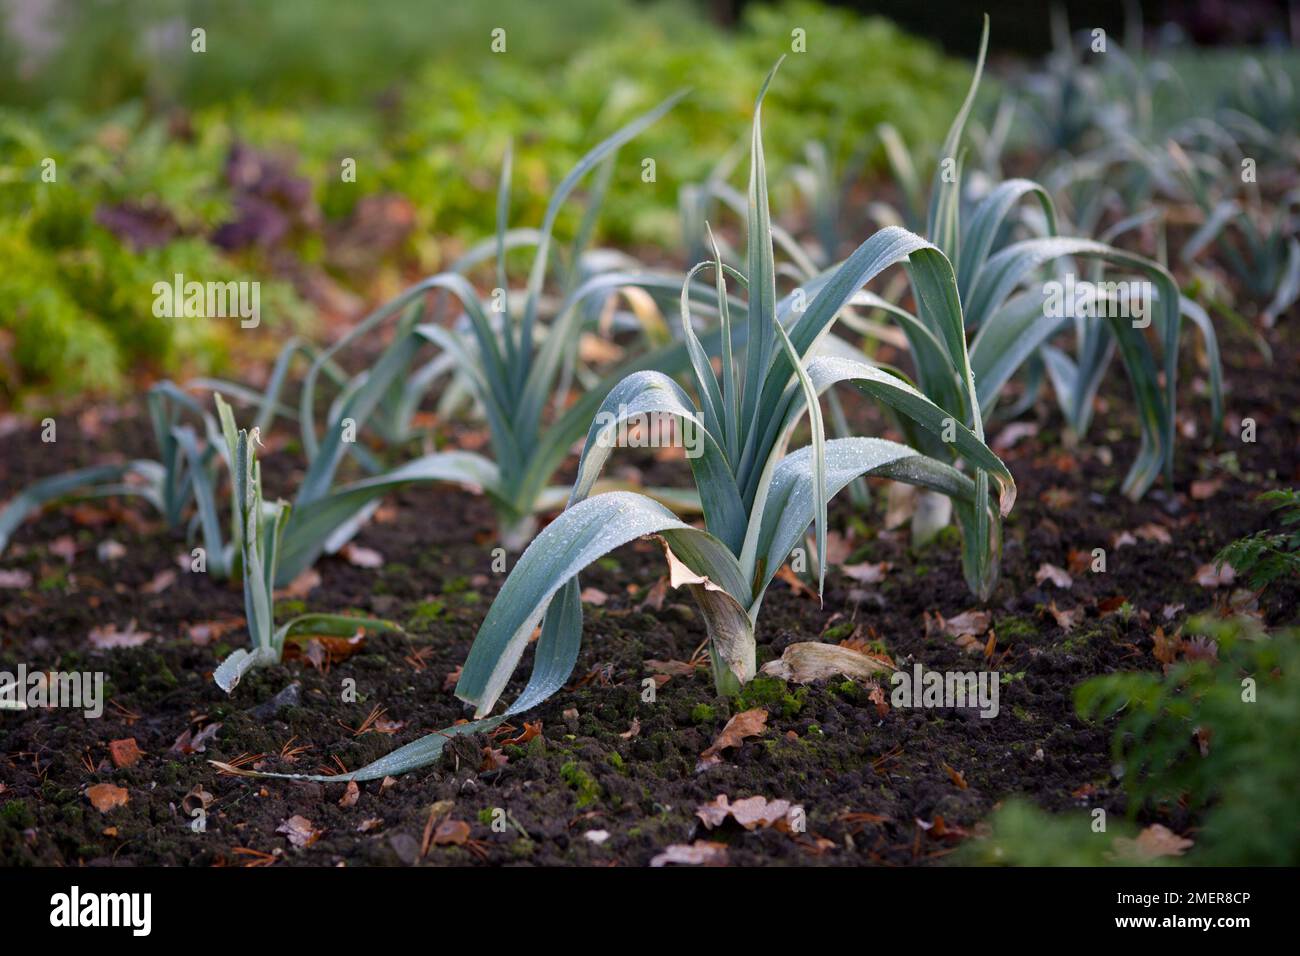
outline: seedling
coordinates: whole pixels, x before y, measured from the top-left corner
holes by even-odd
[[[309,635],[350,637],[363,630],[400,631],[400,627],[392,622],[373,618],[319,613],[299,615],[276,628],[274,610],[274,588],[283,535],[291,512],[290,506],[282,501],[267,503],[263,498],[260,464],[257,459],[256,448],[260,441],[258,429],[233,431],[233,422],[227,410],[222,420],[230,425],[226,435],[234,480],[232,506],[235,522],[241,531],[240,544],[245,612],[252,650],[237,649],[214,672],[214,682],[229,695],[250,668],[278,663],[282,657],[286,640]]]

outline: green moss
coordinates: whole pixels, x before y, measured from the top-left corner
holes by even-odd
[[[576,804],[578,808],[583,808],[597,801],[601,795],[601,788],[594,778],[588,773],[575,761],[569,761],[562,765],[560,771],[561,777],[568,786],[576,792]]]
[[[619,753],[615,751],[610,753],[607,759],[608,763],[622,772],[625,768],[625,762]]]
[[[26,829],[35,825],[35,817],[25,801],[20,799],[13,799],[0,806],[0,821],[17,829]]]
[[[277,616],[283,619],[285,619],[307,613],[307,605],[305,601],[301,600],[287,600],[283,601],[278,601],[275,608]]]
[[[703,703],[699,703],[692,708],[690,716],[693,723],[698,724],[704,724],[713,722],[716,718],[715,708],[711,705]]]
[[[1008,617],[998,621],[995,627],[997,638],[1000,643],[1007,643],[1028,642],[1036,640],[1040,635],[1038,627],[1030,620],[1020,617]]]
[[[418,603],[406,624],[406,629],[410,631],[418,631],[427,630],[429,625],[442,618],[445,611],[445,603],[440,599],[432,598]]]
[[[792,694],[781,679],[773,677],[756,677],[743,687],[736,701],[736,711],[741,711],[762,707],[777,711],[786,719],[796,716],[801,711],[807,695],[807,688],[801,688]]]
[[[479,823],[486,826],[490,826],[493,819],[493,809],[489,807],[484,808],[479,810],[477,816]]]
[[[821,636],[823,641],[828,642],[838,642],[851,636],[854,629],[854,624],[850,621],[844,621],[827,629]]]
[[[835,693],[844,698],[850,700],[857,700],[860,695],[860,687],[854,680],[845,680],[835,686]]]
[[[64,587],[67,582],[67,576],[66,571],[62,566],[57,566],[51,571],[39,579],[37,586],[40,591],[47,592],[58,590]]]
[[[622,569],[621,564],[615,559],[608,557],[603,557],[596,562],[597,566],[604,570],[614,573],[619,573]]]

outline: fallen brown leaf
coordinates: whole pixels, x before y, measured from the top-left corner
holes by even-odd
[[[1038,424],[1031,422],[1013,422],[1002,428],[994,439],[992,449],[1000,453],[1009,449],[1023,439],[1035,436],[1038,432]]]
[[[20,569],[5,569],[0,571],[0,588],[7,589],[25,589],[31,586],[33,579],[31,573]]]
[[[88,639],[89,643],[96,648],[105,649],[133,647],[142,645],[154,636],[150,633],[138,630],[136,626],[136,620],[132,619],[126,627],[120,631],[115,623],[94,628],[89,632]]]
[[[70,564],[74,562],[78,549],[75,540],[69,535],[63,535],[52,540],[48,546],[48,551],[53,555],[64,559],[66,563]]]
[[[119,768],[130,767],[139,761],[144,754],[139,748],[136,741],[133,737],[109,741],[109,748],[110,756],[115,766]]]
[[[321,584],[321,576],[314,568],[310,568],[300,574],[284,588],[275,591],[273,596],[278,600],[285,600],[304,599],[316,587]]]
[[[196,733],[192,728],[187,728],[176,740],[170,749],[172,753],[191,754],[205,752],[206,742],[213,739],[222,726],[220,722],[208,724]]]
[[[1073,580],[1065,570],[1044,561],[1040,566],[1035,575],[1035,582],[1040,585],[1045,581],[1050,580],[1052,584],[1058,588],[1067,589],[1072,588]]]
[[[704,665],[700,662],[664,661],[650,659],[645,662],[647,669],[653,673],[670,676],[688,676]]]
[[[1231,585],[1236,579],[1235,569],[1226,562],[1217,568],[1212,562],[1199,566],[1192,579],[1196,583],[1202,587],[1210,589]]]
[[[86,795],[93,807],[102,813],[106,813],[115,808],[126,805],[129,801],[129,794],[126,789],[110,783],[101,783],[89,787],[86,791]]]
[[[943,630],[955,637],[964,635],[981,636],[987,632],[991,622],[991,612],[971,609],[946,620],[941,619]]]
[[[787,646],[780,659],[769,662],[761,668],[762,673],[796,683],[804,684],[842,674],[851,678],[863,680],[871,678],[882,672],[891,672],[893,668],[877,659],[847,646],[812,642],[801,642]]]
[[[1085,614],[1085,608],[1079,607],[1066,610],[1059,609],[1053,599],[1047,609],[1059,627],[1066,633],[1071,633]]]
[[[738,746],[747,738],[762,735],[769,715],[763,707],[757,707],[732,716],[709,748],[702,753],[696,768],[697,772],[721,762],[721,751]]]
[[[654,857],[650,863],[651,867],[661,867],[669,864],[686,865],[725,866],[727,861],[727,844],[713,841],[697,840],[691,845],[675,844],[666,847],[664,851]]]
[[[892,566],[890,562],[882,561],[877,563],[865,562],[853,565],[842,565],[841,570],[845,575],[862,584],[873,584],[882,583]]]
[[[774,577],[789,585],[795,594],[814,599],[818,597],[816,589],[807,584],[787,565],[783,565]]]
[[[1140,860],[1182,855],[1184,851],[1192,847],[1194,842],[1179,836],[1161,824],[1154,824],[1145,828],[1136,839],[1116,838],[1114,842],[1115,852],[1121,857]]]
[[[464,821],[447,819],[438,824],[433,835],[432,844],[438,846],[453,845],[457,846],[464,845],[470,836],[471,830],[470,824]]]
[[[308,819],[300,815],[295,815],[284,821],[276,830],[277,833],[284,833],[292,846],[299,847],[309,847],[322,837],[323,831],[319,829]]]
[[[1134,534],[1140,539],[1156,543],[1168,545],[1172,543],[1172,537],[1168,530],[1156,523],[1147,523],[1134,529]]]
[[[376,569],[382,567],[385,562],[383,555],[376,550],[360,546],[354,543],[350,542],[340,549],[338,553],[349,563],[356,567],[368,569]]]
[[[889,708],[883,688],[878,684],[873,684],[868,699],[875,707],[878,716],[883,718],[888,712]]]
[[[712,802],[701,805],[696,809],[696,815],[710,829],[721,826],[729,816],[746,830],[771,827],[786,819],[791,808],[790,801],[782,799],[769,801],[763,796],[754,796],[731,802],[726,794],[719,794]]]
[[[152,595],[158,594],[170,587],[177,579],[177,571],[170,569],[164,569],[155,574],[151,580],[141,587],[141,593]]]
[[[199,622],[187,626],[186,630],[191,642],[198,646],[206,646],[226,633],[245,625],[244,619],[231,617],[221,620]]]
[[[608,600],[609,595],[606,592],[594,587],[589,586],[582,589],[580,596],[580,601],[597,606],[603,606]]]

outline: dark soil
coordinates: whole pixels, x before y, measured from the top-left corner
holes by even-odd
[[[926,613],[951,617],[971,608],[952,536],[913,550],[904,531],[881,532],[885,487],[875,487],[870,513],[855,515],[842,495],[832,521],[851,538],[852,561],[889,561],[885,582],[866,587],[833,569],[823,606],[778,581],[769,592],[759,630],[760,665],[797,640],[873,639],[898,665],[1001,672],[1000,715],[986,721],[969,710],[878,709],[865,687],[839,679],[799,688],[768,678],[751,684],[740,704],[715,699],[706,668],[666,681],[652,704],[641,701],[650,661],[689,661],[705,639],[702,622],[686,594],[669,593],[659,611],[642,604],[664,569],[657,544],[644,540],[622,549],[584,575],[582,584],[607,593],[604,606],[587,605],[584,649],[571,685],[525,719],[542,723],[541,735],[521,745],[506,743],[523,728],[454,741],[439,764],[388,782],[365,783],[350,807],[342,784],[293,783],[223,774],[210,760],[288,772],[343,772],[466,715],[449,687],[503,575],[491,573],[492,513],[483,500],[446,487],[406,489],[357,541],[382,553],[384,566],[366,570],[333,556],[319,562],[320,585],[298,601],[281,601],[280,618],[309,610],[354,610],[402,622],[406,636],[371,636],[358,654],[331,665],[301,659],[251,674],[229,699],[210,680],[217,662],[247,638],[241,623],[204,645],[191,636],[195,623],[242,619],[241,592],[207,575],[184,573],[157,595],[142,589],[187,549],[136,502],[122,505],[137,520],[94,524],[96,513],[54,508],[19,531],[2,567],[31,572],[31,588],[0,590],[0,666],[105,672],[108,702],[102,719],[52,709],[0,714],[0,865],[155,864],[646,864],[667,846],[705,838],[724,841],[732,864],[915,864],[947,859],[1001,800],[1022,794],[1050,811],[1082,806],[1127,809],[1111,772],[1108,728],[1078,719],[1071,698],[1080,680],[1116,669],[1154,669],[1152,634],[1224,602],[1232,588],[1204,589],[1192,577],[1225,543],[1265,525],[1254,495],[1299,479],[1300,389],[1292,314],[1269,367],[1240,335],[1225,334],[1229,427],[1213,444],[1208,439],[1208,405],[1190,345],[1186,353],[1181,417],[1198,432],[1180,446],[1173,487],[1161,483],[1139,504],[1116,491],[1136,444],[1125,381],[1116,363],[1087,443],[1062,451],[1059,416],[1041,401],[1038,433],[1005,452],[1021,494],[1007,525],[1002,581],[993,599],[993,662],[926,626]],[[145,417],[130,407],[92,438],[67,421],[56,444],[41,444],[34,426],[6,436],[0,470],[0,498],[41,476],[120,454],[152,454]],[[806,810],[807,833],[703,827],[694,810],[720,794],[788,799]],[[757,705],[770,711],[766,730],[700,773],[695,764],[734,711]],[[1069,567],[1071,552],[1106,548],[1107,573],[1076,572],[1068,590],[1034,580],[1041,563]],[[440,813],[470,825],[470,841],[421,849],[431,806],[443,801]],[[96,650],[87,639],[93,627],[134,622],[153,637],[138,647]],[[1294,621],[1297,588],[1282,586],[1265,593],[1260,611],[1270,624]],[[86,788],[107,781],[127,789],[129,803],[102,814],[90,804]],[[288,489],[293,460],[287,451],[267,458],[270,493]],[[308,847],[293,846],[279,827],[298,814],[320,832]],[[133,737],[145,756],[122,770],[110,761],[109,742]],[[219,725],[200,752],[183,752],[177,738]],[[199,790],[210,794],[204,833],[190,827]],[[125,556],[106,564],[95,552],[106,537],[125,545]],[[1085,613],[1069,634],[1053,618],[1051,606]],[[1241,443],[1235,422],[1246,415],[1257,420],[1257,443]],[[1192,497],[1192,481],[1222,482],[1209,498]],[[77,545],[71,562],[50,549],[65,535]],[[376,707],[380,729],[356,733]],[[293,700],[279,707],[267,702],[291,686]],[[1116,549],[1123,531],[1137,542]]]

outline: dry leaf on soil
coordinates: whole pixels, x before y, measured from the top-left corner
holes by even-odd
[[[892,566],[890,562],[882,561],[877,563],[865,562],[853,565],[841,565],[841,570],[845,575],[862,584],[875,584],[883,582],[888,572]]]
[[[716,841],[697,840],[691,845],[678,844],[670,845],[662,852],[654,857],[650,863],[651,867],[661,867],[669,864],[688,865],[725,866],[727,861],[727,845]]]
[[[86,791],[86,796],[94,807],[101,813],[106,813],[115,808],[126,805],[129,801],[129,794],[126,789],[110,783],[101,783],[89,787]]]
[[[31,573],[20,569],[0,570],[0,589],[25,589],[31,586],[33,579]]]
[[[1195,845],[1193,841],[1179,836],[1161,824],[1153,824],[1142,831],[1136,839],[1118,838],[1114,841],[1115,850],[1119,856],[1131,859],[1145,860],[1173,856],[1181,856],[1183,852]]]
[[[1236,575],[1235,569],[1226,562],[1217,568],[1213,563],[1202,564],[1196,571],[1192,579],[1197,584],[1204,588],[1211,589],[1229,585],[1235,581]]]
[[[321,836],[323,831],[316,828],[311,821],[300,815],[295,815],[284,821],[277,829],[276,832],[285,834],[290,844],[296,847],[307,847],[315,843]]]
[[[839,675],[861,680],[869,679],[882,672],[891,672],[893,668],[862,652],[846,646],[811,642],[801,642],[787,646],[780,659],[766,663],[761,670],[763,674],[775,676],[787,681],[803,684]]]
[[[385,562],[383,555],[376,550],[360,546],[349,542],[340,549],[339,554],[353,566],[366,569],[376,569],[382,567]]]
[[[154,636],[150,633],[138,630],[136,626],[136,620],[132,619],[126,627],[120,631],[115,623],[93,628],[88,635],[88,641],[94,647],[102,649],[133,647],[142,645]]]
[[[115,766],[120,769],[132,766],[141,759],[144,754],[139,748],[135,739],[132,737],[110,741],[109,746],[110,757]]]
[[[762,735],[768,718],[768,712],[763,708],[758,707],[732,716],[709,748],[702,753],[696,768],[696,772],[721,762],[721,752],[726,749],[739,746],[745,738]]]
[[[700,805],[696,810],[696,816],[710,829],[720,826],[730,817],[747,830],[753,830],[759,827],[767,828],[778,824],[786,819],[791,809],[791,802],[783,799],[769,801],[764,797],[758,795],[731,802],[726,794],[719,794],[712,802]]]
[[[1040,585],[1049,580],[1056,588],[1068,589],[1072,587],[1073,581],[1069,574],[1063,569],[1049,563],[1043,562],[1035,575],[1035,582]]]

